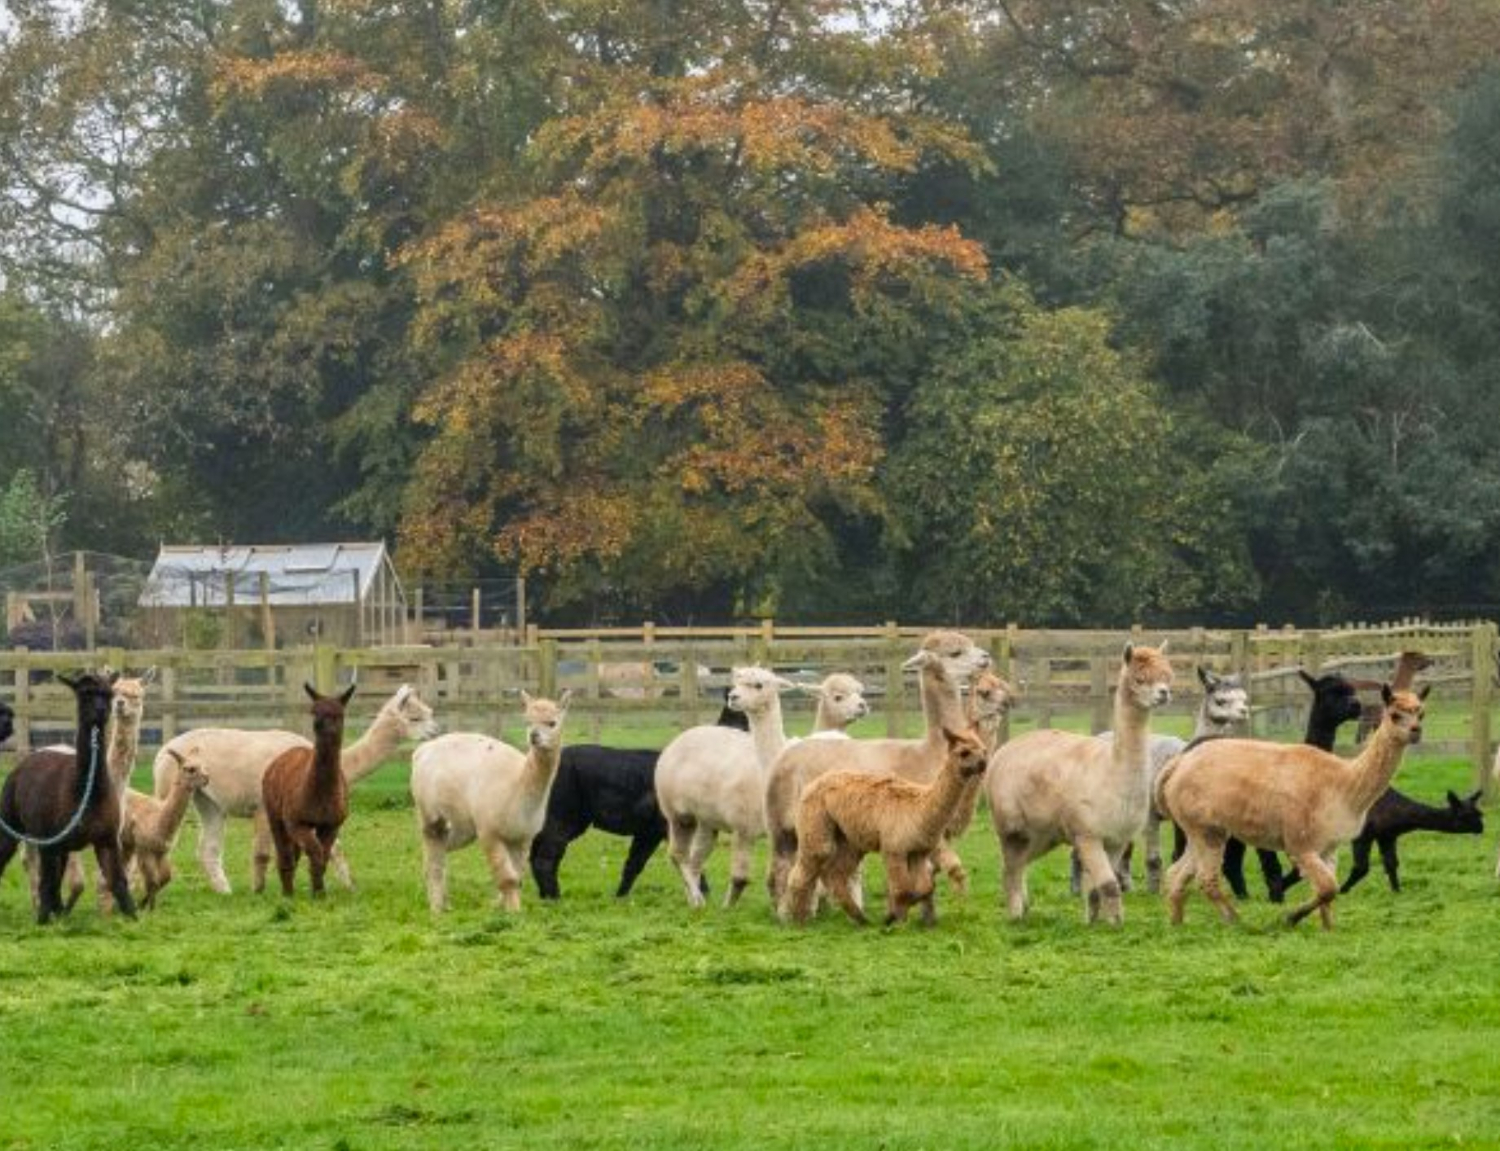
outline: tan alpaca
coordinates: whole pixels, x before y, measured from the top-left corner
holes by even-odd
[[[985,772],[988,756],[984,741],[972,730],[957,733],[943,729],[947,755],[935,779],[926,786],[897,778],[854,771],[832,771],[812,782],[801,797],[798,818],[798,850],[781,910],[782,917],[802,924],[811,914],[820,880],[855,923],[868,921],[850,885],[865,854],[880,852],[887,872],[887,924],[903,920],[914,903],[924,903],[924,922],[932,922],[931,897],[933,884],[930,860],[971,783]]]
[[[1392,691],[1387,684],[1383,689],[1384,719],[1363,751],[1351,761],[1306,745],[1284,745],[1251,740],[1216,740],[1197,746],[1168,765],[1157,784],[1157,801],[1162,811],[1182,828],[1187,838],[1187,852],[1169,869],[1166,888],[1172,923],[1181,923],[1187,886],[1193,876],[1227,922],[1236,920],[1237,912],[1218,884],[1226,840],[1232,836],[1256,848],[1285,852],[1314,887],[1315,897],[1288,915],[1294,925],[1316,909],[1325,929],[1332,929],[1332,903],[1339,890],[1332,861],[1339,846],[1357,837],[1373,804],[1387,789],[1407,746],[1419,738],[1427,688],[1418,693]]]
[[[970,728],[980,736],[990,756],[998,749],[1002,724],[1016,697],[1016,691],[1005,679],[987,670],[979,673],[972,681],[967,699],[967,714]],[[966,894],[968,889],[968,873],[951,845],[963,836],[971,826],[983,782],[983,775],[978,775],[969,780],[945,835],[934,856],[934,863],[944,872],[958,894]]]
[[[137,864],[144,882],[143,907],[153,908],[157,894],[173,879],[170,855],[192,796],[210,781],[196,748],[189,748],[185,755],[174,750],[170,753],[177,762],[177,769],[166,797],[162,799],[133,790],[127,792],[125,816],[121,829],[122,862],[128,867],[132,860]]]
[[[991,665],[990,656],[964,634],[940,630],[925,637],[918,652],[903,665],[906,670],[918,670],[926,730],[923,739],[810,740],[788,747],[769,767],[765,790],[765,818],[773,852],[768,884],[774,904],[779,904],[796,852],[796,822],[799,796],[811,781],[832,770],[852,770],[875,774],[891,774],[919,782],[929,782],[941,767],[946,751],[943,728],[961,729],[968,724],[959,690],[967,678]]]
[[[1065,842],[1076,850],[1085,870],[1086,920],[1093,923],[1102,914],[1111,924],[1123,922],[1123,907],[1116,869],[1122,851],[1144,828],[1150,806],[1149,719],[1152,709],[1169,701],[1173,673],[1169,662],[1159,649],[1126,645],[1115,689],[1112,741],[1055,730],[1034,731],[1010,742],[994,755],[986,783],[994,826],[1000,842],[1008,910],[1012,918],[1021,918],[1027,909],[1026,869],[1032,861]]]

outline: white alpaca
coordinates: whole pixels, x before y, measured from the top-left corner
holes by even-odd
[[[655,780],[658,803],[667,822],[671,857],[682,876],[689,905],[703,906],[703,868],[722,831],[733,836],[731,879],[724,906],[733,906],[748,884],[754,843],[765,834],[764,809],[765,771],[787,743],[778,693],[795,685],[762,668],[733,669],[728,706],[746,715],[752,729],[747,733],[716,725],[694,726],[673,739],[658,758]],[[843,730],[869,712],[859,680],[836,672],[814,688],[804,688],[820,698],[811,739],[848,739]]]
[[[1196,714],[1191,741],[1231,736],[1248,721],[1250,713],[1248,694],[1238,675],[1219,676],[1199,665],[1196,671],[1205,692]],[[1145,830],[1147,891],[1159,893],[1162,874],[1160,827],[1164,819],[1153,803],[1147,818]],[[1189,746],[1189,742],[1174,736],[1153,734],[1148,741],[1148,769],[1150,780],[1150,794],[1154,794],[1155,782],[1165,765]],[[1121,857],[1117,877],[1124,891],[1131,890],[1132,845],[1127,845]],[[1075,851],[1072,856],[1070,886],[1074,894],[1080,894],[1082,885],[1082,862]],[[1104,732],[1097,738],[1112,741],[1112,732]]]
[[[213,890],[226,894],[232,890],[223,865],[224,830],[228,817],[257,818],[253,865],[255,891],[262,891],[271,852],[268,835],[261,819],[261,780],[267,768],[279,755],[293,748],[312,748],[310,739],[285,730],[256,731],[220,728],[201,728],[179,735],[163,747],[154,760],[153,792],[157,798],[166,798],[177,770],[177,762],[169,751],[183,755],[192,745],[211,774],[211,782],[192,797],[201,822],[198,856]],[[403,740],[428,739],[438,730],[431,710],[408,685],[404,685],[384,705],[360,740],[344,749],[339,763],[350,784],[358,782],[378,769]],[[347,861],[336,843],[330,862],[345,887],[353,887]]]
[[[990,666],[990,656],[960,632],[939,631],[926,636],[918,653],[902,665],[908,670],[919,670],[926,731],[923,739],[888,739],[837,741],[805,741],[787,749],[768,770],[763,799],[767,832],[771,838],[772,862],[768,884],[774,906],[780,905],[796,854],[798,804],[803,790],[812,780],[831,770],[844,769],[877,774],[894,774],[918,783],[930,783],[945,762],[948,749],[943,729],[962,730],[969,725],[960,690],[966,678]]]
[[[446,855],[477,841],[489,862],[501,906],[508,911],[520,910],[520,892],[533,840],[544,824],[547,804],[560,757],[563,727],[572,692],[565,690],[558,701],[535,699],[523,691],[528,750],[525,754],[488,735],[456,732],[427,742],[414,752],[410,785],[423,842],[426,886],[430,909],[436,914],[448,909]]]

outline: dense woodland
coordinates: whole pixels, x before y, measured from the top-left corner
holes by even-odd
[[[1500,602],[1500,4],[1486,0],[976,0],[972,4],[899,0],[3,0],[0,30],[0,564],[30,560],[46,544],[148,556],[159,539],[258,542],[385,534],[410,577],[530,573],[550,619],[901,618],[1060,623],[1250,618],[1306,620]]]

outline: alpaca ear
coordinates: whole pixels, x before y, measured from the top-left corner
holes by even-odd
[[[140,678],[143,685],[149,685],[155,682],[158,672],[157,666],[152,666],[145,671]]]
[[[524,689],[520,689],[519,693],[524,706],[530,707],[534,701],[532,696]]]
[[[1465,805],[1469,807],[1475,807],[1484,794],[1483,789],[1478,789],[1465,799]]]
[[[77,678],[71,678],[61,673],[56,673],[55,679],[62,683],[70,689],[76,692],[80,683]]]
[[[402,684],[395,696],[394,702],[398,706],[404,704],[411,696],[413,689],[410,684]]]
[[[798,690],[806,694],[820,697],[823,693],[823,688],[822,684],[803,684],[792,685]]]
[[[1383,701],[1386,705],[1390,705],[1393,699],[1393,693],[1388,683],[1381,683],[1381,696]]]
[[[1423,686],[1417,693],[1418,699],[1425,701],[1427,698],[1431,690],[1431,685],[1429,684]]]
[[[357,683],[351,683],[343,693],[339,696],[339,700],[342,706],[347,706],[357,690]]]
[[[794,690],[799,686],[795,683],[785,678],[779,676],[774,678],[774,684],[779,691]]]
[[[1316,691],[1317,687],[1317,680],[1306,672],[1304,669],[1298,668],[1298,674],[1300,677],[1309,688]]]
[[[1454,809],[1460,809],[1465,806],[1464,802],[1451,790],[1447,790],[1446,795],[1447,801],[1450,807]]]
[[[163,749],[168,756],[175,760],[179,767],[185,766],[186,761],[184,757],[173,748],[168,747]]]
[[[1167,653],[1170,640],[1169,637],[1164,637],[1158,646],[1158,651],[1163,654]]]
[[[944,726],[942,730],[946,741],[950,748],[962,742],[963,736]]]
[[[1130,663],[1134,652],[1134,644],[1127,642],[1124,647],[1123,654],[1123,658],[1122,662],[1127,665]]]
[[[929,666],[939,658],[930,651],[924,649],[918,652],[903,663],[902,668],[907,671],[918,670]]]
[[[323,698],[310,683],[304,682],[304,690],[311,700],[317,701]]]
[[[567,688],[562,693],[557,701],[557,705],[560,710],[567,711],[573,696],[573,689]]]
[[[1196,668],[1197,675],[1202,685],[1206,690],[1211,692],[1219,682],[1217,677],[1210,671],[1202,665],[1197,665]]]

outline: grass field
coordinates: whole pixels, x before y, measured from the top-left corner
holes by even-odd
[[[851,1148],[1086,1147],[1339,1148],[1500,1147],[1500,890],[1493,878],[1495,838],[1414,836],[1404,841],[1406,892],[1393,896],[1378,873],[1339,904],[1337,931],[1286,930],[1270,904],[1251,902],[1240,927],[1224,928],[1195,896],[1185,928],[1171,931],[1156,897],[1129,895],[1124,930],[1087,929],[1066,890],[1063,853],[1051,855],[1034,879],[1035,913],[1019,927],[1001,919],[995,846],[983,814],[961,848],[976,880],[968,900],[941,898],[939,927],[859,930],[830,913],[804,932],[778,927],[758,883],[738,908],[689,914],[664,851],[655,856],[629,901],[610,897],[626,841],[592,834],[576,844],[563,867],[564,901],[543,906],[529,886],[520,916],[497,915],[481,858],[471,849],[453,858],[453,913],[435,922],[426,911],[403,767],[390,766],[358,790],[344,840],[360,886],[319,903],[248,894],[248,828],[238,824],[229,847],[233,897],[211,894],[191,856],[190,824],[162,907],[135,923],[105,920],[88,904],[55,928],[33,928],[18,867],[0,887],[0,1148],[630,1148]],[[1414,757],[1401,775],[1402,787],[1429,799],[1470,782],[1469,765]],[[709,863],[718,894],[728,863],[722,848]]]

